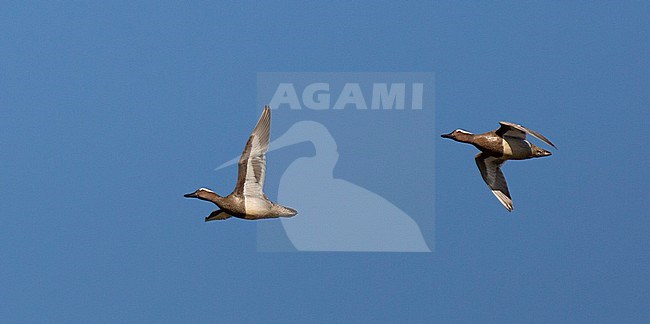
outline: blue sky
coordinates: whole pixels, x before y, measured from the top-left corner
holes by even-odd
[[[648,227],[649,191],[647,140],[650,36],[649,4],[642,2],[511,2],[485,3],[375,2],[367,6],[345,2],[244,4],[205,2],[183,5],[168,2],[48,3],[25,4],[19,1],[0,4],[0,268],[0,315],[7,321],[205,321],[218,319],[248,321],[326,320],[505,322],[647,322],[650,318],[646,300],[650,299]],[[202,185],[225,194],[232,189],[233,181],[213,168],[239,153],[257,115],[256,80],[258,72],[435,72],[435,125],[427,134],[436,145],[431,171],[435,176],[435,196],[420,198],[435,203],[435,227],[435,248],[433,253],[256,253],[256,224],[235,219],[219,223],[202,223],[211,206],[181,197]],[[560,149],[548,158],[506,163],[504,168],[516,209],[508,214],[484,186],[472,158],[476,149],[439,138],[439,134],[459,128],[480,132],[497,128],[499,119],[521,123],[549,137]]]

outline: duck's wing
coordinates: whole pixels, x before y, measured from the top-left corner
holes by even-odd
[[[229,218],[232,217],[232,216],[221,210],[216,210],[212,212],[211,213],[209,216],[205,217],[205,222],[216,220],[224,220]]]
[[[238,177],[234,192],[234,194],[264,198],[263,189],[266,162],[265,157],[268,148],[270,129],[270,111],[269,106],[265,106],[263,111],[246,144],[238,163]]]
[[[501,159],[481,153],[480,153],[475,156],[475,160],[483,179],[496,197],[508,211],[513,211],[513,206],[512,202],[505,178],[500,168],[505,161]]]
[[[500,124],[501,126],[494,132],[500,136],[506,136],[524,139],[526,138],[526,132],[532,135],[538,139],[553,147],[557,149],[557,147],[548,139],[542,135],[532,130],[526,128],[520,125],[508,122],[501,121]]]

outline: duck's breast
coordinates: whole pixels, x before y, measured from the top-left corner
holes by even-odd
[[[491,155],[500,156],[503,152],[503,138],[489,133],[481,134],[474,137],[470,143],[480,150],[487,153]]]

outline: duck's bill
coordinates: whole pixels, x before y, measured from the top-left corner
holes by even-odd
[[[451,138],[451,133],[447,134],[442,134],[441,137],[444,138]]]
[[[189,194],[185,194],[184,197],[189,198],[195,198],[197,197],[196,193],[187,193]]]

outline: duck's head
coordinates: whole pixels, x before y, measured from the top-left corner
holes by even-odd
[[[217,194],[215,192],[209,189],[205,188],[200,188],[195,191],[196,192],[185,194],[184,197],[189,198],[196,198],[204,200],[210,200],[209,198],[213,197]]]
[[[441,137],[444,138],[448,138],[457,141],[465,141],[469,136],[473,135],[472,133],[462,129],[457,129],[447,134],[442,134]]]

